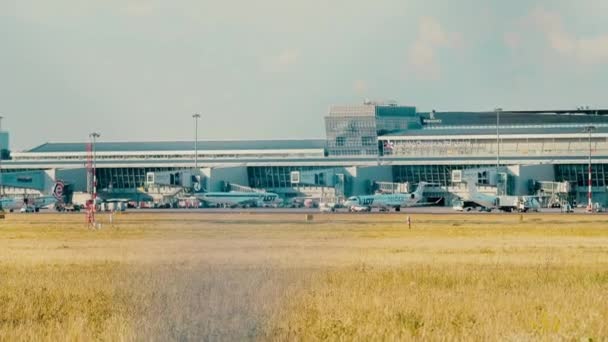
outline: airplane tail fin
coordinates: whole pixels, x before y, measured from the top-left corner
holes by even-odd
[[[463,199],[468,200],[469,200],[474,197],[475,197],[478,192],[477,186],[475,181],[471,179],[470,179],[466,181],[466,192],[463,197]]]
[[[474,181],[471,180],[467,182],[467,189],[470,194],[474,194],[478,192],[477,186],[476,185]]]
[[[422,197],[424,192],[425,187],[430,183],[424,182],[419,182],[416,191],[413,193],[418,197]]]

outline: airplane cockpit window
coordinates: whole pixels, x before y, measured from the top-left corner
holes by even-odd
[[[348,198],[348,201],[357,201],[358,200],[357,197],[352,197]]]

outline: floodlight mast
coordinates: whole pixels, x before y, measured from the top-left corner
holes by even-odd
[[[593,212],[592,193],[592,134],[596,127],[591,125],[584,128],[584,132],[588,133],[589,148],[588,159],[588,201],[587,212]]]
[[[502,108],[495,108],[496,118],[496,177],[495,175],[496,183],[496,191],[498,196],[502,193],[499,190],[499,181],[500,159],[500,133],[499,129],[500,125],[500,113],[503,111]]]
[[[97,187],[96,166],[96,140],[100,137],[99,133],[94,132],[89,135],[91,139],[92,147],[92,188],[93,204],[95,204],[97,197]]]
[[[496,159],[496,168],[497,174],[500,164],[500,133],[499,129],[500,121],[500,113],[502,112],[502,108],[497,108],[495,109],[496,117],[496,140],[497,144]]]
[[[90,145],[87,149],[87,167],[89,175],[90,183],[91,199],[89,204],[87,207],[87,223],[89,227],[94,229],[98,227],[95,220],[96,205],[97,199],[97,188],[96,165],[96,140],[100,137],[100,133],[93,132],[89,134],[90,141]]]
[[[4,188],[2,178],[2,161],[3,157],[2,155],[2,151],[4,148],[8,149],[8,146],[2,146],[2,142],[0,138],[0,197],[3,197],[4,195]],[[4,117],[0,115],[0,135],[2,132],[2,121],[4,118]]]
[[[195,164],[194,164],[196,172],[198,172],[198,122],[201,117],[201,115],[197,113],[195,114],[193,114],[192,117],[194,119],[195,123],[195,141],[194,145],[195,149]]]

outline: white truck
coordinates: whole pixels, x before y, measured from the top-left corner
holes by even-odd
[[[517,196],[497,196],[496,207],[501,211],[510,212],[519,211],[520,209],[520,198]]]
[[[336,206],[336,204],[334,203],[322,202],[319,205],[319,210],[322,212],[335,212]]]
[[[528,196],[523,196],[519,198],[517,210],[519,212],[539,212],[541,207],[540,201],[536,197]]]

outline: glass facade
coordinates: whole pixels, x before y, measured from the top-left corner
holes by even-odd
[[[386,105],[365,104],[358,106],[335,106],[330,109],[329,115],[325,119],[327,144],[327,153],[331,156],[378,156],[378,136],[386,133],[415,128],[421,128],[421,117],[417,115],[415,107],[409,107]]]
[[[0,131],[0,159],[5,160],[6,160],[10,158],[9,143],[9,133],[5,131]]]
[[[427,182],[441,185],[442,186],[452,186],[452,171],[465,169],[486,167],[488,166],[476,165],[408,165],[406,166],[393,166],[393,176],[394,182],[403,183],[407,182],[415,184],[422,182]]]
[[[392,148],[388,149],[383,145],[382,154],[388,156],[402,156],[406,157],[427,156],[492,156],[496,155],[497,145],[496,139],[443,139],[437,137],[432,140],[390,140]],[[505,156],[516,156],[574,155],[587,155],[589,151],[589,141],[587,137],[573,138],[566,138],[552,137],[550,138],[508,138],[500,140],[500,155]],[[591,147],[594,153],[602,152],[608,154],[608,138],[592,138]]]
[[[392,132],[401,131],[409,129],[418,129],[422,128],[422,120],[416,111],[416,107],[394,106],[376,106],[377,128],[378,135],[388,134]]]
[[[333,186],[336,180],[334,178],[336,174],[335,170],[324,167],[285,167],[281,166],[273,167],[248,167],[247,171],[249,180],[249,186],[253,188],[287,188],[292,187],[291,180],[291,171],[298,171],[311,177],[301,177],[304,178],[311,179],[306,183],[313,183],[306,185],[323,186]]]
[[[555,165],[555,173],[556,181],[561,182],[568,182],[575,186],[584,187],[588,186],[588,164],[565,164],[561,165]],[[592,187],[606,187],[608,184],[608,164],[592,164]]]
[[[102,190],[105,189],[137,189],[145,186],[146,178],[146,174],[149,172],[176,171],[182,169],[170,168],[97,168],[96,171],[98,185],[98,189]]]
[[[374,117],[366,117],[361,116],[357,117],[326,117],[326,124],[327,144],[328,154],[338,156],[348,155],[355,156],[359,155],[366,156],[378,154],[377,141],[376,122]]]

